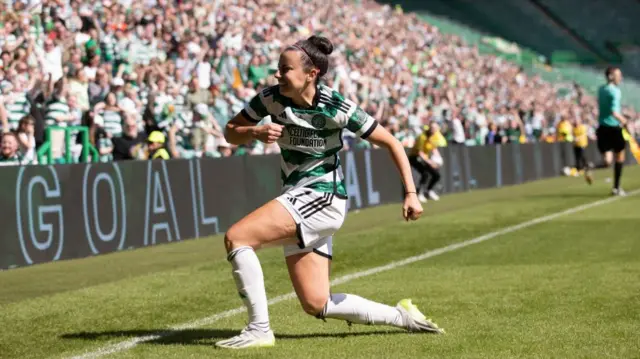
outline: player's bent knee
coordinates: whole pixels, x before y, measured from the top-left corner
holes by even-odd
[[[244,245],[249,245],[243,242],[245,236],[242,235],[242,229],[236,225],[232,225],[225,234],[224,241],[225,247],[228,252],[234,249]]]
[[[300,299],[300,302],[304,311],[308,314],[312,316],[317,316],[323,312],[325,306],[328,299],[328,295],[326,296],[315,296],[311,298]]]

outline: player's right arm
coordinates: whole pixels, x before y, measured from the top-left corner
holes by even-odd
[[[224,136],[227,142],[237,145],[246,144],[256,139],[269,144],[275,142],[282,134],[283,126],[273,123],[258,126],[257,124],[265,117],[269,115],[267,108],[264,103],[264,98],[263,93],[259,93],[252,99],[240,113],[236,114],[232,120],[225,126]]]

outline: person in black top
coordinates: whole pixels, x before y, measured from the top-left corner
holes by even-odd
[[[128,117],[124,122],[122,137],[116,137],[112,139],[113,146],[113,150],[112,154],[115,161],[122,160],[129,160],[134,159],[130,150],[135,146],[146,141],[147,135],[143,132],[139,132],[135,119]]]

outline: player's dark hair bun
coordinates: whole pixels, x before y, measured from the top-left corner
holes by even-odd
[[[334,47],[330,40],[325,37],[315,35],[308,38],[307,41],[314,46],[322,53],[326,55],[330,55],[333,51]]]
[[[333,45],[330,40],[325,37],[314,35],[305,40],[299,41],[285,50],[295,50],[301,52],[301,57],[305,70],[309,70],[313,68],[319,69],[318,79],[327,73],[329,66],[329,56],[333,51]]]

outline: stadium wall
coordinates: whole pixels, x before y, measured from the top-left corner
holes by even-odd
[[[53,261],[79,258],[213,235],[223,232],[241,217],[279,194],[280,188],[280,174],[279,155],[268,155],[209,159],[116,162],[112,163],[9,167],[0,168],[0,217],[0,270]],[[571,145],[533,144],[474,147],[454,146],[443,148],[443,193],[449,193],[511,185],[559,175],[563,166],[573,164]],[[384,150],[363,150],[341,153],[351,210],[402,201],[403,188],[390,156]],[[596,159],[593,145],[590,149],[590,158]]]

